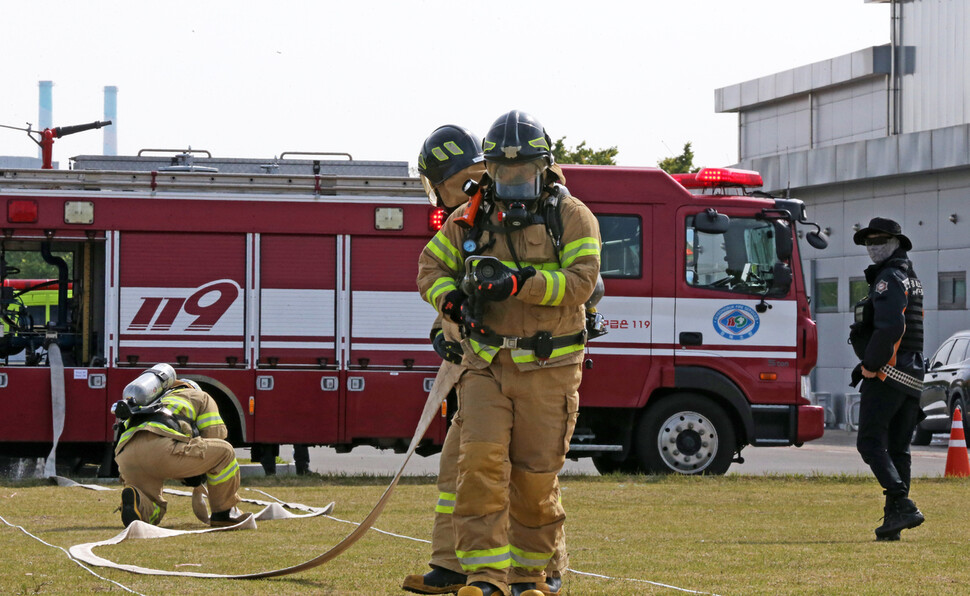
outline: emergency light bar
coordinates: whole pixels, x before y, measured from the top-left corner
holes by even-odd
[[[672,177],[679,183],[686,188],[745,187],[760,187],[764,185],[760,173],[754,171],[726,168],[704,168],[696,173],[684,174],[673,174]]]

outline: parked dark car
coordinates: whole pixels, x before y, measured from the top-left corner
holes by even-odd
[[[931,443],[933,433],[949,433],[951,428],[951,414],[958,406],[961,410],[965,432],[970,431],[967,408],[970,403],[970,330],[956,332],[944,342],[929,361],[929,369],[924,378],[924,386],[920,402],[926,417],[917,427],[913,440],[913,445],[927,445]]]

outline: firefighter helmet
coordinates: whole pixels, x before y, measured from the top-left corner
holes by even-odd
[[[483,161],[479,138],[465,128],[454,125],[445,125],[436,129],[423,142],[418,158],[418,169],[425,189],[432,204],[441,207],[445,206],[440,193],[434,189],[462,170]]]
[[[529,202],[538,199],[541,195],[544,184],[545,172],[553,162],[551,139],[541,124],[530,114],[517,110],[513,110],[499,117],[492,125],[483,142],[483,150],[488,172],[493,183],[496,197],[502,200]]]

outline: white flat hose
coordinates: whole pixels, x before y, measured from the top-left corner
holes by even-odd
[[[56,449],[64,427],[65,413],[65,386],[63,361],[59,346],[55,343],[51,343],[48,348],[48,356],[50,369],[51,387],[51,396],[53,427],[53,445],[45,463],[44,478],[51,478],[56,476]]]

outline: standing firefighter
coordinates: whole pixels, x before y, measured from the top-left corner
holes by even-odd
[[[555,553],[564,520],[557,475],[563,464],[578,412],[578,389],[586,335],[584,302],[592,295],[598,276],[600,243],[597,220],[581,201],[569,195],[552,169],[551,139],[533,116],[514,110],[496,120],[483,141],[487,172],[479,190],[483,196],[456,210],[424,250],[419,260],[419,292],[445,316],[463,325],[463,371],[457,386],[458,409],[453,422],[459,433],[458,475],[453,516],[457,558],[468,577],[458,596],[505,594],[539,596],[536,584]]]
[[[862,382],[857,448],[885,491],[884,523],[875,530],[877,540],[899,540],[901,530],[916,527],[924,521],[924,516],[909,497],[911,472],[910,440],[922,414],[919,404],[924,369],[923,348],[923,289],[906,254],[912,245],[896,221],[877,217],[853,236],[856,245],[865,245],[873,264],[864,271],[870,289],[867,297],[855,305],[855,323],[851,326],[850,342],[860,362],[853,371],[852,385]]]
[[[193,382],[177,379],[173,368],[166,364],[159,364],[146,371],[125,388],[122,401],[116,403],[112,409],[121,422],[121,435],[115,450],[115,457],[123,484],[121,518],[126,527],[136,520],[158,525],[166,513],[167,503],[161,494],[165,479],[182,479],[187,486],[198,486],[206,482],[211,511],[210,525],[217,527],[233,525],[243,519],[231,516],[231,509],[240,501],[237,492],[240,482],[240,473],[232,445],[224,440],[228,433],[214,400]]]
[[[469,197],[462,189],[467,181],[480,182],[486,171],[481,145],[477,137],[464,128],[452,125],[438,127],[424,142],[418,157],[418,168],[422,182],[432,204],[450,213],[468,201]],[[458,458],[460,439],[460,426],[450,425],[441,452],[437,484],[439,495],[435,510],[432,538],[431,572],[408,575],[403,582],[403,589],[420,594],[444,594],[457,592],[466,582],[467,576],[455,554],[455,535],[452,521],[458,473]],[[444,359],[442,367],[458,367],[462,360],[461,336],[458,324],[450,318],[439,315],[431,331],[431,338],[435,351]],[[560,538],[554,557],[546,571],[546,582],[537,585],[545,593],[558,594],[561,583],[561,575],[567,567],[564,543]],[[558,165],[553,165],[558,175],[562,178]]]

